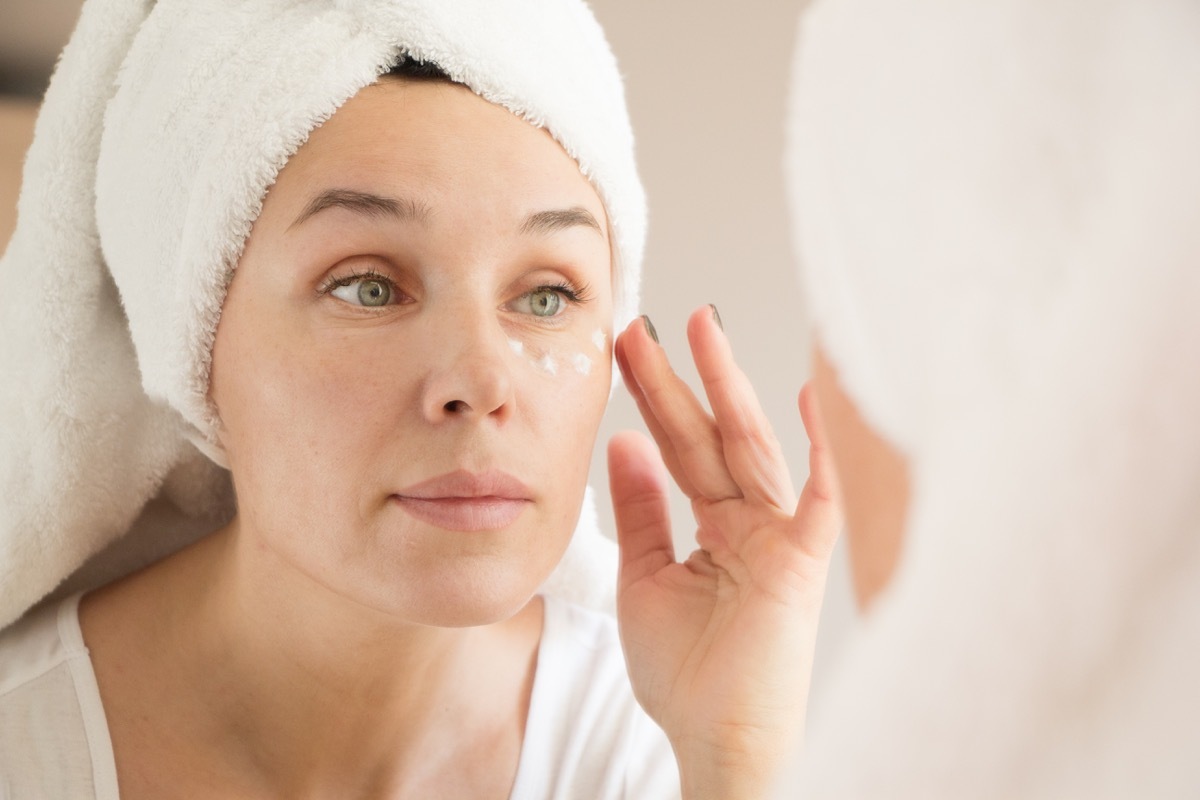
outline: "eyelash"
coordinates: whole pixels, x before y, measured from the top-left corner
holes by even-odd
[[[537,286],[528,293],[548,290],[557,292],[564,296],[571,303],[577,305],[584,305],[592,299],[590,286],[583,284],[577,287],[570,284],[565,281],[561,281],[555,284],[548,284]]]
[[[328,294],[337,288],[362,281],[376,281],[387,284],[393,292],[401,293],[395,282],[388,277],[369,269],[361,272],[357,271],[340,277],[331,277],[320,286],[318,290],[319,294],[324,295]],[[553,284],[545,284],[534,287],[524,294],[548,290],[558,292],[569,302],[578,306],[584,305],[592,300],[591,287],[587,284],[575,286],[563,280]]]

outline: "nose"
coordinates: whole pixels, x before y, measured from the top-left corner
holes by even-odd
[[[493,419],[502,423],[512,415],[514,401],[510,346],[506,335],[496,320],[485,314],[471,314],[434,326],[429,358],[431,364],[422,399],[423,413],[429,422],[436,424],[459,418]]]

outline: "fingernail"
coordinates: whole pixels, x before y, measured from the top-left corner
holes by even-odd
[[[659,338],[655,328],[649,317],[646,315],[642,315],[642,319],[646,328],[647,332],[656,343],[659,343]]]
[[[717,308],[714,304],[709,304],[710,310],[711,308],[713,318],[716,323],[721,330],[724,331],[724,328],[722,320]]]

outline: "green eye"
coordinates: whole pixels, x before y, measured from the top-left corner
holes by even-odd
[[[358,283],[357,296],[362,306],[385,306],[391,298],[391,289],[387,284],[376,280],[365,280]]]
[[[555,290],[543,288],[536,290],[528,295],[530,303],[531,311],[535,316],[549,317],[558,314],[562,301],[560,294]]]
[[[362,277],[350,280],[343,284],[333,287],[329,292],[335,297],[352,305],[366,307],[380,307],[388,305],[392,301],[393,291],[391,284],[387,281],[379,278]]]

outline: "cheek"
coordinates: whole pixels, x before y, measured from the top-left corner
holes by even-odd
[[[545,462],[554,462],[561,475],[570,474],[577,479],[581,490],[590,462],[590,456],[601,418],[607,405],[612,377],[611,335],[598,326],[580,334],[545,342],[509,338],[513,375],[518,404],[524,407],[540,442],[539,449]]]
[[[555,385],[565,388],[579,385],[590,386],[593,373],[597,373],[606,385],[611,379],[611,362],[610,333],[597,325],[589,334],[578,334],[562,340],[543,342],[534,337],[510,336],[507,340],[509,348],[520,364],[531,369],[538,376],[554,380]]]
[[[363,441],[377,437],[384,398],[390,391],[382,382],[395,377],[368,355],[358,355],[353,342],[341,341],[343,334],[326,335],[317,342],[303,331],[252,319],[249,314],[230,314],[219,329],[213,355],[213,398],[222,422],[222,441],[237,472],[252,482],[255,497],[281,496],[295,487],[315,480],[325,485],[338,482],[340,476],[352,477],[353,467],[365,451]]]

